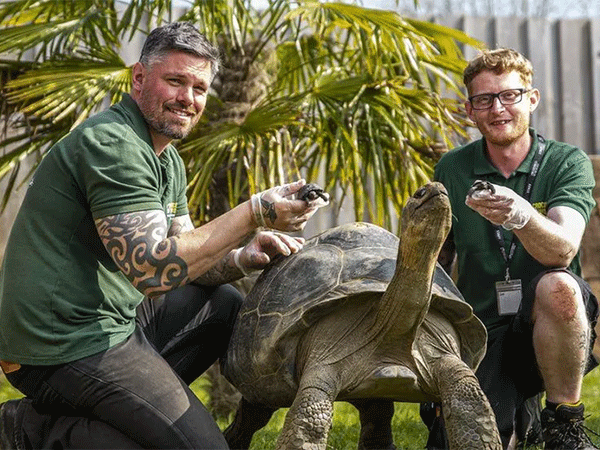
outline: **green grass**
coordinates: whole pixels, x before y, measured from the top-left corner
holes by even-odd
[[[418,404],[396,403],[393,421],[394,440],[399,450],[407,449],[424,449],[427,438],[426,428],[421,421],[419,415],[419,409]],[[334,423],[328,439],[328,448],[338,450],[356,450],[360,428],[357,410],[346,402],[336,402],[334,409]],[[275,448],[275,442],[282,427],[287,409],[280,409],[272,418],[267,426],[255,434],[250,450],[267,450]]]
[[[418,404],[396,403],[393,424],[394,441],[399,450],[419,450],[425,447],[427,436],[427,431],[419,416],[419,408]],[[334,420],[328,443],[328,448],[334,450],[355,450],[358,439],[359,427],[358,414],[352,406],[344,402],[337,402],[334,409]],[[595,432],[600,434],[600,369],[596,369],[585,377],[582,394],[582,400],[586,406],[586,426]],[[274,449],[275,441],[283,424],[286,410],[282,409],[275,414],[267,426],[255,434],[252,443],[251,450],[267,450]],[[600,445],[600,437],[591,435],[592,439],[596,445]]]
[[[419,417],[419,409],[417,404],[396,403],[393,425],[395,443],[399,450],[423,449],[427,438],[426,429]],[[337,402],[334,409],[334,423],[329,437],[328,448],[332,450],[355,450],[359,431],[358,412],[350,405],[343,402]],[[586,426],[595,432],[600,434],[600,369],[596,369],[585,377],[582,395],[582,400],[586,406]],[[274,448],[275,442],[283,424],[286,409],[281,409],[272,418],[266,427],[256,433],[252,442],[251,450],[269,450]],[[0,375],[0,402],[22,396]],[[202,377],[192,385],[192,389],[204,403],[208,403],[207,385],[208,381]],[[600,437],[592,436],[593,441],[599,446]],[[228,424],[219,420],[219,426],[223,428]]]

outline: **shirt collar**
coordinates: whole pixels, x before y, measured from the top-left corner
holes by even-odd
[[[122,107],[124,114],[128,117],[131,122],[131,126],[137,135],[153,149],[153,145],[147,122],[144,118],[137,104],[129,94],[124,93],[121,102],[117,105]]]
[[[485,138],[482,137],[479,141],[476,142],[476,146],[474,166],[474,171],[475,175],[479,175],[500,174],[499,170],[491,164],[486,155],[486,149]],[[521,173],[529,173],[535,152],[536,152],[538,144],[537,134],[533,128],[529,128],[529,132],[532,137],[532,144],[526,157],[515,171]]]
[[[149,130],[149,126],[137,104],[129,94],[124,93],[121,101],[115,106],[122,108],[125,114],[131,122],[131,125],[136,134],[146,143],[154,154],[154,149],[151,135]],[[175,149],[170,142],[160,156],[159,159],[163,160],[163,155],[167,154],[169,149],[171,148]]]

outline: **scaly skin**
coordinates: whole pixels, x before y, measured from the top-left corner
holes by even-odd
[[[300,390],[287,414],[283,428],[276,444],[276,450],[325,450],[329,431],[331,427],[333,411],[333,401],[327,393],[320,389],[312,387],[308,387]]]
[[[441,358],[437,363],[434,371],[440,391],[442,402],[444,418],[448,435],[450,450],[502,450],[502,444],[496,426],[494,413],[473,372],[464,362],[454,355],[448,355]]]

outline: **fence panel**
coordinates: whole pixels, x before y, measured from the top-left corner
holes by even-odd
[[[589,154],[600,154],[600,18],[588,19],[570,19],[554,20],[535,18],[505,17],[446,17],[426,19],[461,30],[481,41],[491,48],[500,47],[511,47],[522,53],[531,60],[534,68],[534,85],[541,91],[542,99],[540,106],[533,115],[532,122],[539,132],[548,138],[561,140],[580,147]],[[465,57],[469,59],[476,55],[477,51],[471,48],[465,48]]]

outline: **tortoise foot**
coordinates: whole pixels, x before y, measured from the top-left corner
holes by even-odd
[[[439,359],[437,367],[438,386],[442,397],[442,411],[451,450],[502,450],[502,444],[493,411],[474,374],[468,366],[453,354]]]

